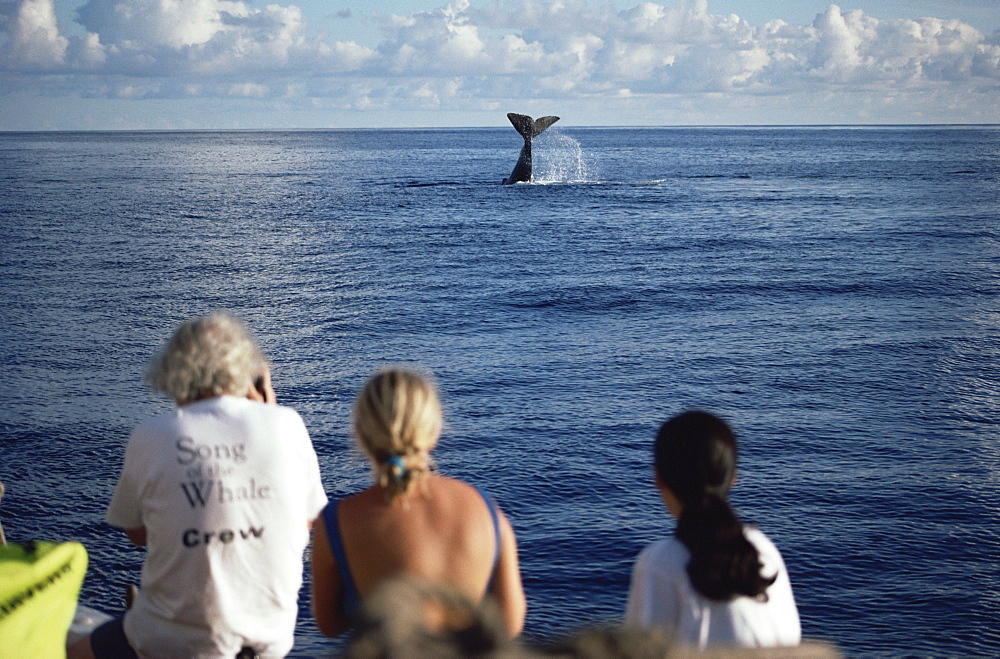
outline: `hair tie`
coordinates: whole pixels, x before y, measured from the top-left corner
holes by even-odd
[[[389,467],[389,478],[395,483],[401,481],[406,474],[407,470],[405,463],[402,457],[398,455],[391,455],[387,458],[386,462]]]

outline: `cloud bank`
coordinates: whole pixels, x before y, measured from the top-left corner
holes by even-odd
[[[406,16],[374,15],[384,37],[372,45],[311,35],[296,4],[270,4],[263,8],[237,0],[89,0],[76,13],[83,36],[69,36],[58,26],[52,0],[0,0],[0,93],[45,88],[50,93],[82,97],[182,99],[219,98],[295,99],[338,109],[493,109],[518,100],[644,104],[648,111],[669,99],[707,97],[749,107],[778,96],[829,98],[847,93],[877,95],[882,103],[925,103],[939,111],[954,108],[957,116],[1000,122],[1000,35],[987,36],[961,21],[930,18],[883,20],[831,5],[808,26],[777,20],[755,26],[735,15],[713,15],[706,0],[680,0],[673,5],[644,2],[620,11],[609,4],[581,0],[494,2],[474,7],[466,0],[456,0],[439,8]]]

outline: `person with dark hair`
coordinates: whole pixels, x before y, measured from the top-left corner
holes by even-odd
[[[662,628],[672,636],[674,642],[704,648],[711,646],[768,647],[799,645],[801,638],[800,622],[788,574],[779,551],[761,531],[741,523],[727,502],[727,494],[736,477],[737,445],[735,434],[723,420],[707,412],[689,411],[669,419],[659,430],[654,447],[655,483],[667,508],[677,521],[674,537],[662,539],[646,547],[637,557],[633,570],[625,618],[626,625]]]

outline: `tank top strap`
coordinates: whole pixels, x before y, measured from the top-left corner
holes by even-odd
[[[322,513],[328,541],[335,560],[337,569],[343,586],[343,593],[341,604],[343,610],[351,619],[356,615],[361,603],[361,597],[351,574],[342,542],[337,512],[339,500],[332,500],[324,509]]]
[[[493,558],[493,564],[491,569],[490,578],[487,588],[487,592],[491,591],[500,554],[501,536],[496,504],[493,498],[477,486],[473,486],[483,499],[491,516],[494,531],[495,541],[495,548]]]

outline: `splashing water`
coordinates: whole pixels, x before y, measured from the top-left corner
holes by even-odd
[[[535,141],[532,183],[577,182],[589,182],[595,180],[595,174],[593,164],[588,162],[578,141],[558,130],[550,130]]]

